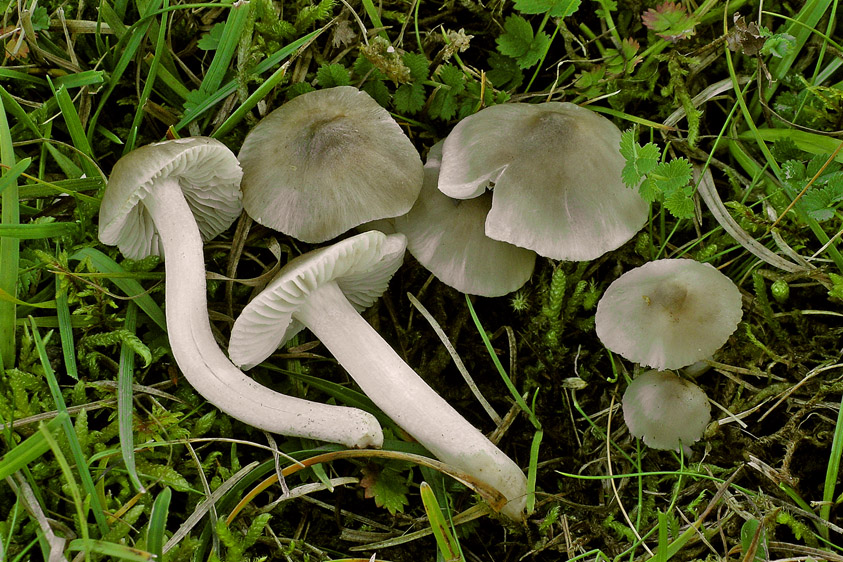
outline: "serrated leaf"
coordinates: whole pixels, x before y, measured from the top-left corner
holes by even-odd
[[[668,210],[674,217],[682,219],[690,219],[694,217],[695,211],[693,199],[680,189],[673,192],[665,196],[663,203],[664,208]]]
[[[486,71],[486,76],[495,88],[504,89],[509,89],[516,88],[521,85],[524,77],[516,61],[511,57],[496,52],[491,52],[487,60],[490,70]]]
[[[423,81],[428,79],[429,75],[429,62],[424,54],[409,52],[405,52],[402,57],[402,61],[409,70],[413,81]]]
[[[398,87],[393,97],[394,104],[398,113],[407,114],[415,114],[424,107],[425,99],[424,87],[418,83],[413,83],[409,84],[403,84]]]
[[[409,503],[406,495],[409,489],[406,483],[406,479],[395,469],[391,467],[377,467],[371,465],[363,468],[364,478],[361,479],[360,484],[365,490],[364,495],[368,498],[374,498],[377,507],[385,507],[393,515],[404,511],[404,507]]]
[[[350,85],[351,81],[349,71],[343,65],[337,63],[321,65],[317,71],[317,79],[321,87],[327,88]]]
[[[687,14],[683,6],[673,2],[664,2],[654,9],[650,9],[642,15],[642,23],[649,29],[653,31],[660,37],[670,42],[674,42],[694,35],[695,31],[696,20]]]
[[[203,34],[197,43],[198,48],[206,51],[215,50],[218,48],[226,23],[222,22],[214,25],[208,33]]]
[[[575,13],[581,4],[581,0],[515,0],[514,7],[523,13],[530,14],[543,14],[548,13],[550,17],[561,18],[567,17]]]
[[[441,82],[450,87],[451,93],[456,96],[462,92],[465,88],[465,76],[462,70],[455,66],[450,64],[447,64],[440,67],[438,71],[438,75]]]
[[[529,68],[537,64],[545,54],[549,48],[551,40],[549,35],[541,30],[535,36],[527,52],[516,60],[522,68]]]
[[[828,271],[828,275],[833,284],[832,289],[828,291],[828,295],[833,298],[837,298],[843,300],[843,276]]]
[[[794,141],[790,137],[786,137],[774,142],[771,148],[771,152],[777,161],[781,162],[793,159],[793,160],[798,159],[805,153],[799,149]]]
[[[361,89],[367,93],[383,107],[387,107],[390,103],[391,95],[389,90],[383,80],[371,80],[364,83]]]
[[[531,25],[524,17],[513,15],[507,18],[504,23],[504,33],[499,36],[496,40],[498,51],[502,54],[509,56],[517,60],[528,52],[535,36]]]
[[[651,203],[657,201],[660,197],[662,193],[654,181],[647,177],[639,186],[639,193],[643,199]]]
[[[782,33],[778,34],[773,34],[767,38],[761,50],[761,54],[766,55],[771,55],[775,57],[782,58],[788,55],[796,46],[796,40],[794,36],[786,33]]]
[[[667,195],[688,185],[692,176],[692,168],[690,162],[684,158],[677,158],[668,162],[661,163],[650,173],[648,177],[655,181],[661,191]]]
[[[429,113],[431,117],[447,120],[453,118],[457,110],[457,97],[450,92],[443,89],[439,89],[432,99],[429,108]]]
[[[165,485],[167,485],[180,492],[187,492],[192,490],[189,481],[173,468],[169,466],[155,464],[139,459],[137,468],[139,473],[149,476]]]

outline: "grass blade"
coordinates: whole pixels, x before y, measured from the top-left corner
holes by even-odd
[[[17,293],[20,242],[18,238],[9,236],[0,229],[0,289],[16,299]],[[14,302],[3,300],[0,303],[0,368],[13,367],[15,360],[15,340],[16,306]],[[0,196],[2,207],[0,214],[0,226],[4,229],[15,229],[20,222],[19,195],[16,180],[12,180]],[[0,96],[0,162],[4,167],[3,178],[15,165],[15,155],[4,103],[4,99]]]
[[[75,380],[79,380],[76,358],[75,344],[74,344],[72,320],[70,315],[68,297],[66,287],[63,286],[61,276],[56,276],[56,310],[65,368],[68,375]]]
[[[0,461],[0,481],[11,475],[42,455],[50,448],[49,443],[45,440],[43,432],[55,433],[64,424],[69,420],[69,414],[62,412],[47,423],[41,422],[40,427],[44,429],[36,433],[26,439],[11,450]]]
[[[437,544],[442,555],[446,561],[464,562],[465,560],[460,548],[459,542],[451,531],[450,527],[443,515],[440,506],[430,485],[426,482],[421,482],[419,489],[424,508]]]
[[[134,452],[133,429],[133,374],[135,353],[129,345],[124,341],[121,345],[118,378],[118,424],[122,457],[126,466],[130,479],[135,488],[142,494],[146,491],[137,474]],[[137,322],[137,306],[134,302],[130,302],[127,308],[124,324],[124,329],[134,335]]]
[[[162,490],[157,496],[153,504],[150,516],[149,525],[147,531],[147,547],[150,553],[155,556],[157,560],[163,560],[163,550],[168,512],[172,494],[171,488],[167,487]]]
[[[166,51],[165,44],[167,28],[167,18],[168,14],[166,11],[161,14],[161,21],[158,27],[158,34],[156,42],[156,46],[153,57],[149,66],[149,71],[141,93],[131,127],[126,141],[124,145],[123,155],[134,150],[139,128],[144,114],[144,108],[149,97],[156,79],[162,56]],[[168,8],[168,0],[164,0],[163,7]]]
[[[501,363],[472,305],[469,295],[466,295],[466,302],[469,308],[469,312],[481,338],[494,364],[506,385],[516,402],[526,414],[536,429],[541,429],[541,425],[535,414],[529,407],[512,382]]]
[[[163,311],[157,303],[152,299],[144,288],[134,279],[119,277],[108,278],[129,297],[133,299],[140,308],[144,312],[166,333],[166,319]],[[94,268],[103,273],[126,274],[125,270],[116,262],[102,252],[93,248],[82,248],[69,257],[69,260],[82,260],[89,259]]]
[[[126,560],[132,562],[147,562],[154,559],[151,553],[122,544],[90,539],[75,539],[69,543],[68,548],[71,551],[83,551],[87,554],[98,554],[113,559]]]
[[[823,502],[820,508],[820,517],[824,520],[828,521],[830,517],[832,508],[834,504],[834,497],[835,487],[838,481],[841,458],[843,455],[843,399],[841,403],[839,410],[833,438],[831,451],[827,467],[827,471],[823,491]],[[828,527],[822,526],[819,530],[824,539],[828,539],[829,535]]]
[[[248,1],[238,0],[232,4],[217,48],[212,61],[201,83],[199,90],[203,97],[217,91],[221,84],[235,53],[243,31],[250,13],[251,5]]]
[[[105,518],[105,513],[102,507],[85,458],[73,426],[70,422],[66,405],[48,357],[47,352],[37,326],[35,319],[30,316],[29,321],[35,346],[53,399],[59,412],[68,415],[62,426],[72,455],[83,486],[90,498],[91,508],[100,531],[103,535],[110,529]],[[85,525],[84,517],[79,524]]]
[[[223,85],[209,97],[187,111],[181,120],[173,126],[173,130],[177,132],[192,122],[233,93],[237,87],[237,80],[231,80]],[[306,44],[324,30],[320,28],[287,45],[266,59],[255,67],[253,74],[258,75],[269,70],[288,57],[300,47]]]

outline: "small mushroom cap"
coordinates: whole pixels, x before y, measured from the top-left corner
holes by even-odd
[[[703,390],[693,383],[684,379],[669,371],[650,370],[641,374],[632,381],[623,396],[623,412],[626,425],[633,436],[641,438],[648,447],[664,450],[676,450],[681,446],[688,446],[700,439],[710,419],[710,408],[708,399]]]
[[[328,282],[335,281],[354,308],[361,311],[372,305],[385,291],[390,280],[402,263],[407,239],[401,234],[386,235],[377,231],[367,231],[336,243],[298,256],[285,265],[263,291],[247,305],[234,323],[229,344],[229,357],[234,364],[245,369],[253,367],[271,355],[275,350],[303,328],[302,324],[293,319],[293,313],[308,299],[309,294]]]
[[[408,237],[407,249],[420,263],[444,283],[464,293],[493,297],[502,296],[523,286],[532,275],[536,256],[535,252],[489,238],[484,231],[485,220],[492,204],[490,192],[469,200],[452,199],[436,189],[441,161],[442,145],[441,141],[430,149],[425,167],[424,185],[417,201],[409,213],[394,220],[395,229]]]
[[[740,292],[732,281],[712,266],[687,259],[665,259],[648,263],[627,272],[610,285],[599,302],[596,313],[596,333],[606,347],[629,360],[658,369],[677,369],[709,357],[726,342],[737,326],[742,316]]]
[[[348,85],[302,94],[270,113],[247,136],[238,155],[245,173],[243,179],[244,206],[248,214],[259,223],[310,243],[323,242],[367,221],[404,214],[411,208],[421,188],[423,171],[418,152],[389,113],[366,93]]]
[[[493,203],[486,221],[486,234],[495,239],[533,250],[546,257],[577,261],[591,260],[624,244],[643,226],[648,216],[648,205],[635,190],[624,185],[621,175],[625,162],[619,151],[621,132],[611,121],[591,111],[569,103],[549,102],[538,104],[505,104],[492,106],[462,120],[445,139],[438,189],[451,197],[463,199],[476,197],[494,183]]]
[[[164,255],[152,218],[142,203],[145,198],[155,196],[156,187],[161,181],[173,180],[178,182],[198,224],[203,240],[209,240],[228,228],[242,211],[241,193],[239,188],[242,172],[236,157],[225,145],[214,139],[202,137],[192,137],[161,142],[140,147],[120,159],[114,166],[101,203],[99,219],[99,238],[103,243],[118,246],[125,257],[138,259],[151,255]]]

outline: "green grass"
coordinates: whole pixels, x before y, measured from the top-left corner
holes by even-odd
[[[13,561],[59,557],[76,560],[383,560],[578,560],[621,561],[809,559],[843,560],[840,465],[843,443],[843,364],[840,360],[843,255],[841,248],[843,85],[837,0],[706,2],[659,7],[660,2],[543,0],[438,2],[267,0],[183,4],[162,0],[65,3],[3,2],[5,55],[0,74],[0,558]],[[163,307],[164,277],[160,259],[128,260],[97,240],[98,208],[108,175],[122,154],[168,137],[213,136],[235,151],[259,118],[301,92],[348,84],[363,89],[389,110],[422,153],[466,116],[494,103],[564,101],[583,104],[636,134],[637,149],[653,143],[662,172],[688,165],[707,180],[697,195],[695,179],[653,196],[649,222],[626,246],[590,263],[576,264],[540,259],[531,282],[512,296],[470,299],[441,284],[410,258],[367,317],[426,380],[515,459],[528,476],[530,517],[521,528],[490,514],[496,496],[436,462],[362,394],[308,333],[251,375],[283,393],[371,410],[387,431],[384,451],[347,451],[317,442],[263,434],[205,404],[181,376],[170,353]],[[606,287],[623,272],[651,260],[684,256],[713,264],[738,285],[743,295],[743,323],[697,382],[718,405],[703,439],[683,454],[649,449],[628,435],[619,400],[638,367],[605,350],[594,333],[595,304]],[[220,235],[206,249],[207,270],[250,280],[312,247],[255,225]],[[216,335],[223,343],[255,284],[221,281],[210,279],[208,295]],[[737,35],[734,13],[769,29]],[[648,9],[668,30],[658,35],[642,23]],[[762,35],[764,50],[748,54]]]

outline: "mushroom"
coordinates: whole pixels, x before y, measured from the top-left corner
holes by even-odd
[[[241,211],[239,184],[242,172],[234,155],[224,144],[209,138],[185,138],[141,147],[122,158],[115,164],[101,203],[99,237],[103,243],[119,246],[124,255],[136,259],[152,254],[165,256],[166,316],[169,339],[174,358],[190,384],[207,400],[231,416],[253,426],[280,434],[331,441],[354,447],[381,446],[383,437],[379,424],[371,414],[352,408],[321,404],[285,395],[258,384],[238,369],[227,359],[214,340],[207,311],[203,240],[214,236],[229,226]]]
[[[611,121],[591,111],[569,103],[548,102],[539,104],[505,104],[488,107],[462,120],[445,139],[438,186],[442,192],[453,198],[466,199],[477,197],[493,186],[492,205],[485,222],[485,232],[489,237],[532,250],[549,258],[576,261],[592,260],[630,240],[647,220],[649,206],[636,191],[624,185],[621,175],[625,162],[619,151],[621,132]]]
[[[636,437],[641,438],[648,447],[665,450],[676,450],[681,446],[688,446],[701,438],[710,418],[710,408],[708,399],[703,390],[693,383],[682,378],[670,371],[649,370],[637,376],[628,386],[622,399],[624,419],[631,434]]]
[[[430,271],[442,282],[464,293],[493,297],[501,296],[516,290],[525,284],[532,274],[536,256],[535,252],[490,238],[485,234],[484,227],[486,217],[492,205],[492,193],[485,193],[476,198],[465,200],[452,199],[437,189],[443,141],[430,148],[424,170],[424,182],[417,201],[409,213],[394,219],[395,230],[407,235],[407,248],[417,261]]]
[[[246,306],[234,324],[228,353],[235,364],[248,368],[266,358],[293,332],[302,326],[309,328],[372,400],[399,425],[442,461],[467,473],[499,490],[509,500],[502,513],[518,521],[523,520],[526,497],[526,479],[519,467],[424,382],[361,316],[359,311],[371,304],[385,289],[389,279],[401,262],[406,243],[403,234],[386,235],[377,231],[367,231],[325,248],[315,250],[291,260],[265,289]]]
[[[731,280],[710,265],[687,259],[666,259],[651,262],[627,272],[612,283],[599,301],[595,318],[597,335],[606,347],[632,361],[661,370],[680,368],[709,357],[726,342],[737,326],[742,316],[740,292]]]
[[[302,94],[270,113],[247,135],[238,156],[244,171],[242,185],[244,206],[247,213],[259,223],[309,243],[324,242],[366,221],[405,214],[414,203],[422,184],[422,164],[418,152],[389,113],[366,93],[348,85]]]

